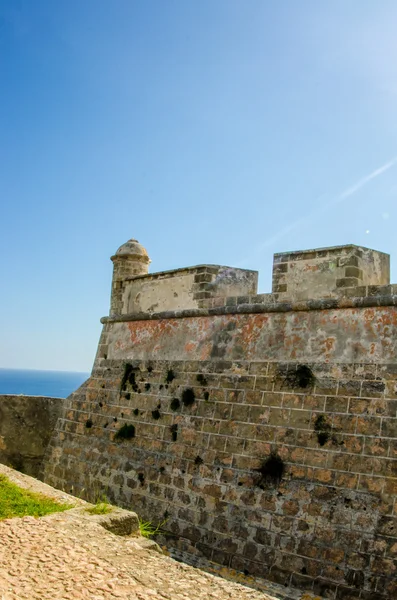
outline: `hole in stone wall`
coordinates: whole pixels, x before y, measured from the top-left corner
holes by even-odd
[[[191,388],[187,388],[183,391],[182,396],[182,401],[185,406],[190,406],[194,403],[195,399],[195,395],[193,389]]]
[[[203,460],[200,456],[196,456],[195,460],[194,461],[195,465],[199,465],[203,464],[204,461]]]
[[[126,388],[126,385],[131,373],[132,373],[133,369],[132,365],[130,363],[126,363],[124,366],[124,371],[120,386],[120,388],[123,392]]]
[[[147,370],[150,374],[153,370],[153,368],[150,364],[147,368]]]
[[[207,385],[207,381],[203,374],[199,373],[196,378],[199,383],[203,386],[205,386]]]
[[[332,427],[324,415],[318,415],[315,421],[314,426],[314,430],[316,431],[318,442],[322,447],[328,442],[331,436]]]
[[[295,371],[288,371],[285,377],[285,380],[289,387],[296,388],[302,388],[304,389],[313,386],[315,382],[315,377],[311,369],[306,365],[299,365]]]
[[[158,409],[154,409],[156,410],[153,410],[151,414],[152,414],[153,419],[157,420],[160,419],[161,415]]]
[[[136,417],[139,413],[139,410],[140,409],[136,408],[133,410],[133,413]]]
[[[283,461],[281,457],[276,453],[272,452],[269,457],[265,459],[259,469],[255,469],[259,475],[259,477],[256,482],[257,486],[262,488],[267,484],[279,484],[282,478],[285,471],[285,466]]]
[[[124,424],[116,433],[114,437],[114,440],[118,441],[118,440],[122,441],[123,440],[129,440],[135,437],[135,429],[134,425],[130,424]]]
[[[151,386],[151,384],[149,383],[145,383],[145,390],[148,391],[150,390]]]
[[[206,391],[204,393],[204,400],[207,401],[209,400],[209,393],[210,392]]]
[[[169,369],[167,372],[167,374],[165,380],[166,383],[170,383],[175,379],[175,375],[172,369]]]
[[[171,435],[172,439],[173,442],[177,441],[178,425],[176,424],[174,424],[170,426]]]
[[[170,407],[172,411],[174,411],[178,410],[180,407],[180,402],[178,398],[174,398],[171,400]]]
[[[90,419],[88,419],[85,424],[85,426],[87,429],[92,428],[93,424],[93,421]]]
[[[142,486],[144,484],[145,478],[143,473],[139,473],[138,475],[138,479]]]

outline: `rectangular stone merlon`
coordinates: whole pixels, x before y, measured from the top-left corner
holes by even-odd
[[[196,266],[134,277],[124,280],[121,305],[121,314],[148,313],[154,313],[173,310],[181,310],[199,308],[209,299],[217,297],[238,296],[249,296],[257,294],[258,271],[248,270],[216,265],[201,265]]]
[[[302,300],[320,298],[338,297],[344,294],[344,290],[358,286],[379,285],[388,285],[390,281],[390,255],[363,247],[352,245],[325,248],[281,253],[274,254],[272,292],[278,295],[279,300],[286,299]]]

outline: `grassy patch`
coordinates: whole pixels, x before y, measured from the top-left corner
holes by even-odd
[[[106,514],[110,513],[113,509],[113,507],[106,502],[98,502],[96,505],[91,508],[87,509],[87,513],[95,515]]]
[[[167,518],[156,526],[152,522],[148,521],[143,521],[139,518],[139,527],[140,533],[143,537],[148,538],[156,535],[161,533],[164,534],[162,527],[166,522]]]
[[[59,503],[48,497],[22,489],[7,479],[4,475],[0,475],[0,520],[17,517],[32,516],[38,517],[53,513],[67,510],[73,507],[71,504]]]

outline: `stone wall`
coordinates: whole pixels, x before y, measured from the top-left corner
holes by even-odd
[[[222,286],[204,291],[198,306],[145,312],[129,304],[131,312],[120,311],[102,319],[104,325],[92,374],[86,386],[68,397],[44,460],[44,480],[57,487],[86,494],[99,487],[114,503],[137,511],[143,518],[159,522],[166,520],[164,541],[174,556],[198,565],[214,562],[255,576],[313,591],[328,599],[392,600],[397,597],[397,287],[382,280],[387,264],[371,251],[362,253],[367,262],[367,273],[377,273],[375,279],[362,277],[358,286],[352,283],[326,298],[285,298],[282,291],[258,295],[250,284],[242,295],[229,295]],[[150,275],[118,282],[118,300],[111,305],[123,307],[121,290],[139,280],[150,282]],[[351,246],[336,251],[350,257]]]
[[[344,293],[344,289],[363,285],[370,286],[386,285],[390,283],[390,258],[387,254],[370,249],[353,245],[349,245],[313,250],[279,253],[274,255],[272,292],[280,294],[280,298],[308,299],[334,297]]]
[[[271,361],[249,360],[139,360],[113,356],[113,346],[108,346],[109,358],[98,358],[86,393],[73,395],[52,439],[46,461],[45,480],[52,485],[81,491],[100,485],[111,500],[152,520],[167,518],[166,529],[175,536],[164,539],[174,556],[199,565],[208,560],[278,582],[310,589],[327,598],[393,598],[396,593],[396,452],[397,364],[372,361],[369,353],[365,363],[300,361],[278,361],[270,344],[266,355],[272,354]],[[300,313],[301,329],[305,331],[305,320],[311,312]],[[335,315],[323,313],[323,318],[332,324]],[[373,323],[385,322],[384,315]],[[168,335],[175,330],[170,323]],[[158,340],[153,336],[152,350]],[[387,342],[385,360],[389,360]],[[395,333],[389,322],[391,337]]]
[[[54,430],[56,422],[62,411],[63,399],[35,396],[11,395],[0,395],[0,462],[34,477],[39,475],[44,454]]]
[[[147,314],[158,313],[164,311],[200,308],[204,300],[215,297],[220,298],[236,295],[252,295],[257,293],[258,272],[215,265],[201,265],[187,268],[128,278],[122,283],[121,302],[119,306],[119,314],[143,313]]]

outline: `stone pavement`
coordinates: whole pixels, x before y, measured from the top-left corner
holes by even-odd
[[[0,470],[23,487],[46,492],[53,497],[64,500],[72,499],[77,506],[70,510],[40,518],[28,517],[0,521],[0,600],[111,600],[115,599],[146,600],[276,600],[267,594],[180,563],[148,547],[145,538],[129,536],[118,536],[104,529],[98,522],[101,518],[87,514],[87,503],[69,496],[35,480],[0,465]],[[299,597],[309,599],[313,596],[304,595]]]
[[[142,549],[134,538],[116,536],[88,519],[81,520],[82,508],[37,519],[30,517],[8,520],[0,522],[0,599],[5,600],[78,600],[82,599],[101,600],[106,599],[173,600],[214,599],[269,600],[270,596],[181,564],[159,553]]]

